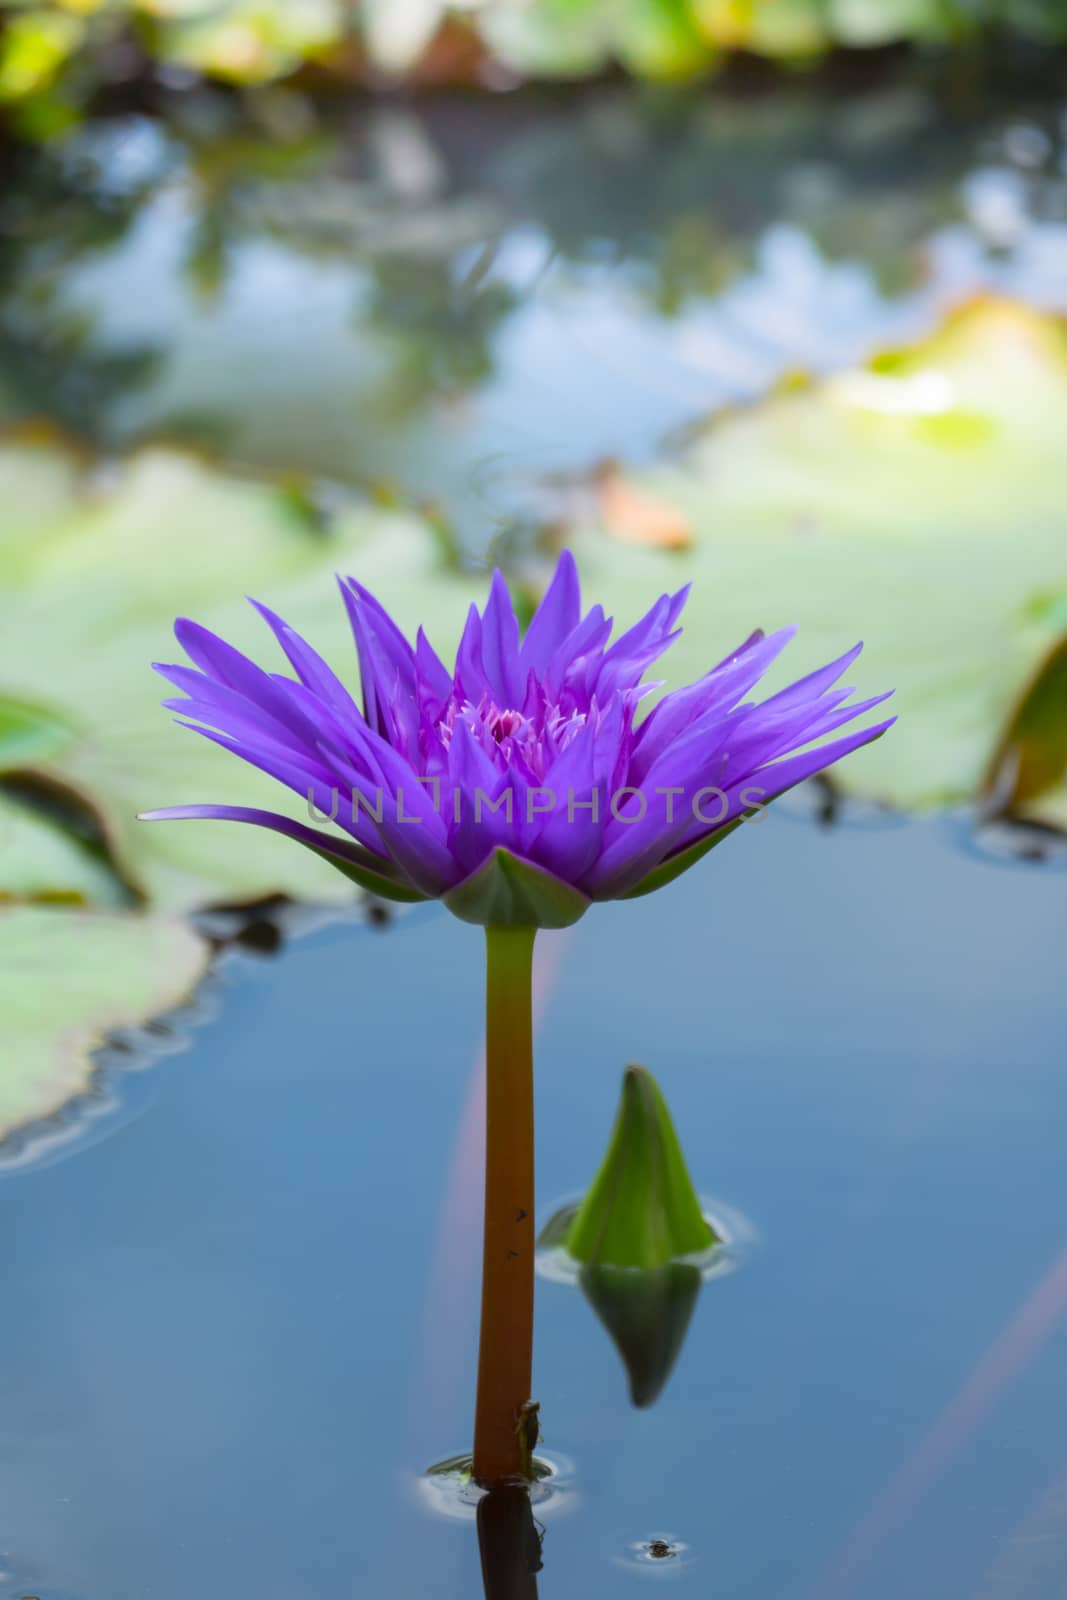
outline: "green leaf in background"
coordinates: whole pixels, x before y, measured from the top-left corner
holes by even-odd
[[[70,729],[48,710],[0,697],[0,771],[9,768],[24,766],[49,757],[65,743],[70,734]]]
[[[605,1158],[562,1243],[570,1256],[585,1265],[654,1270],[680,1257],[704,1251],[715,1242],[715,1235],[701,1211],[666,1103],[652,1075],[643,1067],[631,1065],[625,1071],[620,1107]]]
[[[1067,635],[1059,640],[1026,688],[993,755],[982,786],[983,795],[993,814],[1046,823],[1067,830]]]
[[[129,904],[128,892],[100,856],[57,821],[40,814],[0,789],[0,905],[9,900],[112,906]]]
[[[801,629],[767,681],[771,690],[836,656],[861,637],[868,643],[854,676],[863,693],[896,686],[894,736],[857,752],[833,774],[844,786],[907,807],[973,799],[999,736],[1024,686],[1058,636],[1052,607],[1035,605],[1036,598],[1067,592],[1067,512],[1062,493],[1063,418],[1067,412],[1067,336],[1060,322],[1003,302],[983,300],[956,314],[934,338],[917,348],[884,356],[862,370],[784,391],[762,404],[715,420],[686,448],[679,463],[621,476],[633,492],[628,519],[616,477],[611,496],[564,535],[578,557],[586,589],[624,624],[639,615],[652,594],[694,581],[681,638],[663,662],[668,687],[695,680],[754,629],[797,622]],[[686,548],[657,547],[658,524],[689,529]],[[637,542],[644,524],[650,544]]]
[[[299,496],[277,487],[228,477],[174,451],[147,451],[119,467],[104,488],[71,486],[64,503],[24,538],[16,466],[26,466],[38,510],[54,446],[41,446],[45,463],[18,447],[16,464],[0,448],[0,478],[9,488],[0,517],[0,703],[35,707],[71,733],[66,741],[19,764],[73,790],[98,814],[121,876],[156,907],[178,912],[206,903],[239,903],[271,893],[334,901],[352,894],[342,877],[320,860],[265,831],[213,822],[139,823],[136,813],[160,806],[209,801],[281,810],[307,822],[300,799],[205,740],[178,728],[159,702],[169,693],[149,663],[182,657],[170,633],[175,615],[191,615],[265,662],[284,664],[268,631],[243,597],[250,592],[278,610],[322,651],[355,691],[358,687],[354,648],[333,575],[337,570],[356,573],[412,632],[423,623],[443,651],[458,638],[467,605],[485,592],[482,580],[458,572],[434,529],[419,517],[358,505],[343,506],[326,533],[315,527]]]
[[[85,39],[86,27],[85,20],[69,11],[35,7],[7,18],[0,42],[0,103],[18,101],[47,89]]]
[[[774,5],[763,4],[760,0],[694,0],[694,8],[708,36],[724,49],[742,49],[784,59],[803,58],[828,48],[833,40],[822,0],[780,0]]]
[[[86,460],[50,427],[22,426],[5,435],[0,446],[0,508],[0,555],[5,581],[18,575],[24,561],[34,561],[38,534],[67,515],[86,470]]]
[[[689,0],[626,0],[617,9],[615,53],[621,64],[638,76],[666,80],[685,79],[706,70],[714,53],[700,27]]]
[[[207,969],[207,946],[182,923],[163,918],[23,906],[0,907],[0,1008],[4,1029],[4,1049],[0,1065],[0,1138],[54,1113],[73,1096],[92,1088],[93,1053],[113,1030],[136,1026],[185,1002]]]
[[[151,5],[141,2],[137,9],[148,18],[152,52],[159,59],[238,85],[267,83],[293,73],[305,60],[313,60],[343,40],[347,24],[345,0],[230,0],[223,4],[205,4],[200,0],[152,0]]]

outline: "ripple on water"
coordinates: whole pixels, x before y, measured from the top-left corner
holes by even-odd
[[[472,1477],[472,1459],[470,1454],[461,1454],[443,1460],[429,1468],[417,1481],[417,1493],[421,1504],[436,1515],[450,1519],[474,1521],[479,1502],[488,1491]],[[532,1459],[535,1477],[529,1489],[530,1502],[539,1519],[573,1509],[578,1500],[573,1465],[566,1457],[537,1455]]]
[[[716,1241],[705,1250],[676,1258],[679,1262],[695,1266],[705,1282],[728,1275],[741,1266],[756,1246],[758,1236],[753,1224],[740,1212],[718,1200],[701,1195],[699,1199],[704,1217],[716,1235]],[[539,1276],[554,1282],[576,1285],[580,1282],[583,1265],[566,1251],[563,1242],[581,1203],[582,1196],[568,1200],[555,1209],[538,1232],[535,1265]]]
[[[617,1565],[644,1573],[677,1573],[691,1565],[693,1560],[689,1545],[672,1533],[658,1532],[628,1545],[624,1552],[614,1558]]]

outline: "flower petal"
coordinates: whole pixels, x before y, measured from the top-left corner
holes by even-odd
[[[524,680],[532,670],[540,676],[544,673],[550,660],[563,642],[577,627],[581,618],[580,582],[574,556],[568,548],[560,553],[554,575],[531,621],[521,645],[519,663]]]
[[[427,898],[379,858],[355,844],[315,830],[282,815],[254,808],[205,804],[168,807],[139,814],[139,820],[150,821],[192,819],[237,821],[262,827],[294,839],[312,850],[362,887],[382,897],[409,903]]]
[[[489,598],[482,617],[481,642],[482,664],[491,694],[496,703],[503,708],[516,708],[521,705],[525,689],[525,678],[520,668],[518,624],[508,587],[499,569],[494,569]]]

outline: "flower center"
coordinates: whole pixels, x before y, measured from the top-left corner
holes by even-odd
[[[484,696],[477,705],[469,700],[451,699],[435,728],[444,749],[450,746],[458,723],[463,722],[496,764],[505,768],[520,754],[525,765],[538,776],[542,775],[553,758],[567,746],[586,721],[586,713],[576,711],[566,715],[557,705],[542,704],[532,717],[513,707],[500,707]]]
[[[527,720],[521,712],[513,709],[499,710],[494,708],[485,720],[485,724],[490,735],[498,745],[510,739],[522,729]]]

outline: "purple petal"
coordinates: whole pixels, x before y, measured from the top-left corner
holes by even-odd
[[[285,697],[269,674],[225,641],[189,619],[178,618],[174,626],[175,636],[193,662],[205,675],[224,690],[232,690],[279,721],[302,742],[311,731],[303,715],[295,715]],[[165,667],[159,666],[164,675],[171,675]]]
[[[358,656],[366,722],[377,732],[385,736],[412,737],[417,719],[417,678],[414,652],[411,645],[374,596],[354,579],[337,576],[352,629]],[[389,710],[398,704],[411,709],[399,727],[390,723]]]
[[[518,798],[510,773],[495,767],[466,721],[459,721],[456,726],[449,750],[448,836],[450,849],[463,870],[461,876],[467,876],[478,868],[499,844],[511,849],[516,844],[515,806]],[[510,788],[512,796],[510,803],[505,798],[500,811],[492,808]],[[507,810],[509,805],[512,821],[508,820]]]
[[[540,675],[546,670],[549,661],[565,640],[578,626],[581,616],[580,582],[574,556],[570,550],[564,549],[560,554],[554,575],[530,623],[520,649],[520,669],[525,679],[532,670]]]
[[[431,646],[422,626],[417,632],[415,655],[416,670],[420,685],[436,703],[435,710],[439,713],[447,701],[452,689],[452,678]]]
[[[517,707],[521,704],[525,689],[525,678],[520,668],[518,624],[507,585],[499,569],[494,569],[489,598],[482,617],[481,642],[482,664],[492,697],[499,707]]]
[[[883,734],[897,719],[893,716],[874,726],[856,731],[839,739],[774,762],[746,775],[724,789],[728,802],[728,809],[718,826],[744,811],[765,806],[791,788]],[[686,848],[709,830],[695,822],[669,854]]]
[[[431,786],[419,782],[420,775],[384,739],[373,743],[372,753],[380,768],[383,792],[380,820],[374,819],[385,849],[420,890],[433,898],[442,894],[460,875],[453,857],[447,846],[445,824],[441,814],[434,804],[435,796]],[[358,770],[339,759],[340,773],[358,786],[366,781]]]
[[[618,690],[631,687],[640,681],[648,667],[680,636],[674,626],[687,600],[690,588],[688,584],[672,596],[662,595],[648,612],[613,644],[605,653],[601,670],[596,683],[596,691],[602,700]]]
[[[695,683],[665,696],[653,708],[636,733],[631,773],[633,782],[642,783],[652,763],[678,739],[685,736],[698,724],[709,726],[715,718],[725,716],[760,678],[794,635],[795,628],[790,627],[763,638],[736,653]]]
[[[477,705],[483,697],[490,692],[482,657],[482,619],[476,605],[471,603],[457,651],[455,678],[465,697],[473,704]]]
[[[251,598],[250,602],[270,628],[302,684],[331,708],[340,719],[345,720],[353,717],[362,723],[362,717],[349,691],[325,661],[300,634],[265,604]]]

